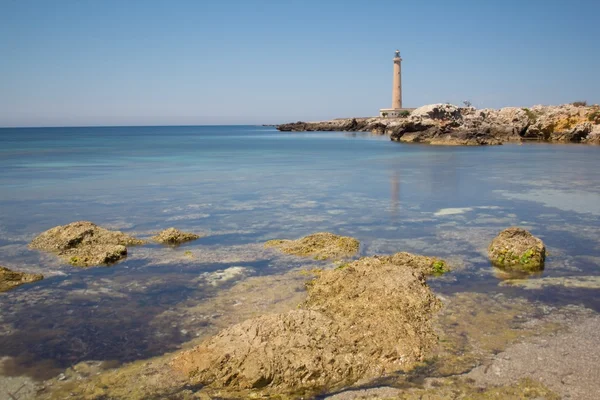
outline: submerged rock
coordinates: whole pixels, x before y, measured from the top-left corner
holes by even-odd
[[[54,253],[72,265],[82,267],[114,263],[126,257],[128,245],[140,245],[145,242],[118,231],[110,231],[88,221],[79,221],[62,226],[58,226],[44,232],[38,236],[29,244],[30,248]]]
[[[4,292],[14,288],[23,284],[34,282],[38,281],[43,279],[43,275],[39,274],[33,274],[21,272],[13,271],[5,267],[0,266],[0,292]]]
[[[509,270],[530,271],[537,271],[543,269],[545,260],[545,247],[542,241],[526,230],[516,227],[512,227],[504,230],[492,241],[488,249],[488,256],[493,265],[502,268]]]
[[[420,362],[438,341],[429,321],[441,304],[426,285],[423,275],[408,265],[394,265],[383,259],[370,257],[355,261],[341,268],[319,272],[317,277],[307,285],[308,297],[296,310],[286,313],[261,316],[230,327],[191,350],[182,352],[173,359],[172,367],[188,376],[191,384],[207,385],[215,389],[240,390],[258,389],[272,393],[307,393],[326,388],[341,388],[362,379],[375,378],[394,371],[410,369]]]
[[[543,288],[551,286],[560,286],[568,288],[589,289],[600,289],[600,276],[571,276],[569,277],[547,277],[536,279],[511,279],[503,281],[498,285],[503,286],[517,286],[529,290],[543,289]]]
[[[159,243],[171,245],[177,245],[186,242],[196,240],[201,236],[193,233],[183,232],[175,228],[171,227],[160,232],[155,236],[151,239]]]
[[[240,279],[250,275],[254,270],[240,266],[234,266],[222,270],[218,270],[213,272],[206,272],[201,274],[197,281],[202,284],[213,286],[220,286],[226,283]]]
[[[360,242],[352,237],[341,236],[326,232],[321,232],[306,236],[297,240],[270,240],[265,243],[265,247],[274,247],[279,249],[284,253],[307,257],[313,257],[320,260],[350,258],[358,253]]]

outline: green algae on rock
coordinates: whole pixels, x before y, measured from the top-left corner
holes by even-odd
[[[193,233],[183,232],[173,227],[160,231],[156,236],[152,236],[152,240],[162,244],[173,245],[177,245],[186,242],[195,240],[201,237],[201,236]]]
[[[248,320],[225,329],[193,349],[178,354],[173,360],[172,367],[188,376],[190,384],[207,386],[215,390],[257,390],[267,394],[310,394],[325,388],[341,388],[362,379],[376,378],[391,372],[410,369],[425,358],[426,354],[435,346],[437,339],[431,324],[431,318],[441,304],[428,287],[421,273],[406,265],[397,265],[375,258],[364,258],[348,264],[345,268],[322,271],[307,286],[308,298],[299,305],[299,309],[285,313],[266,315]]]
[[[545,246],[541,240],[522,228],[515,227],[511,227],[504,230],[497,235],[491,243],[488,249],[488,256],[493,265],[502,269],[530,272],[538,271],[544,269],[545,255]]]
[[[5,267],[0,266],[0,292],[4,292],[12,289],[23,284],[35,282],[43,279],[43,275],[39,274],[33,274],[21,272],[13,271]]]
[[[360,242],[352,237],[341,236],[326,232],[319,232],[304,237],[297,240],[270,240],[265,243],[265,247],[273,247],[277,248],[286,254],[290,254],[307,257],[312,257],[319,260],[350,258],[358,253]]]
[[[33,249],[54,253],[70,264],[79,267],[85,267],[105,264],[112,264],[126,257],[127,253],[126,246],[144,244],[144,241],[135,238],[121,232],[108,230],[88,221],[79,221],[62,226],[55,227],[44,232],[35,238],[28,246]]]

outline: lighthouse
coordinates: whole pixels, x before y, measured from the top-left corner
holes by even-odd
[[[394,59],[393,60],[393,80],[392,103],[392,109],[402,109],[402,89],[401,68],[401,64],[402,60],[400,56],[400,51],[396,50]]]
[[[412,109],[404,109],[402,105],[402,71],[401,67],[402,59],[400,55],[400,51],[396,49],[393,60],[392,95],[392,104],[391,108],[381,109],[380,112],[380,117],[394,118],[403,116]]]

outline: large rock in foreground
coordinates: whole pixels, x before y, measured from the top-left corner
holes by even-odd
[[[4,292],[14,288],[23,284],[34,282],[38,281],[43,279],[43,275],[39,274],[33,274],[13,271],[7,268],[0,266],[0,292]]]
[[[175,228],[171,227],[160,232],[155,236],[151,239],[159,243],[170,245],[178,245],[182,243],[195,240],[201,236],[193,233],[183,232]]]
[[[374,257],[361,259],[334,270],[323,271],[307,285],[308,297],[296,310],[287,313],[261,316],[230,327],[191,350],[180,353],[171,364],[173,368],[186,374],[192,385],[205,385],[215,389],[234,391],[256,389],[272,394],[306,394],[323,389],[341,388],[362,379],[376,378],[391,372],[410,369],[426,355],[438,341],[429,321],[441,304],[427,286],[422,274],[405,265],[395,265]]]
[[[320,232],[295,240],[271,240],[265,243],[265,247],[274,247],[279,249],[284,253],[307,257],[312,257],[320,260],[349,258],[357,254],[359,250],[359,241],[351,237],[340,236],[327,232]]]
[[[488,249],[488,256],[493,265],[503,269],[528,272],[538,271],[544,269],[545,255],[545,247],[542,241],[526,230],[516,227],[512,227],[506,229],[499,233],[497,237],[493,239]]]
[[[145,242],[118,231],[111,231],[100,227],[90,221],[79,221],[62,226],[58,226],[44,232],[34,239],[29,246],[33,249],[54,253],[72,265],[82,267],[114,263],[126,257],[128,245],[140,245]]]

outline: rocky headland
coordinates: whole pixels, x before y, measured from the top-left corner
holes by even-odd
[[[508,142],[537,141],[560,143],[577,143],[600,144],[600,105],[588,106],[580,103],[555,106],[538,105],[530,108],[509,107],[500,109],[477,109],[473,107],[460,107],[449,104],[437,104],[427,105],[416,109],[406,116],[399,118],[386,118],[380,117],[335,119],[330,121],[308,122],[297,122],[278,125],[277,129],[281,131],[335,131],[368,132],[387,135],[394,141],[440,145],[497,145]]]

